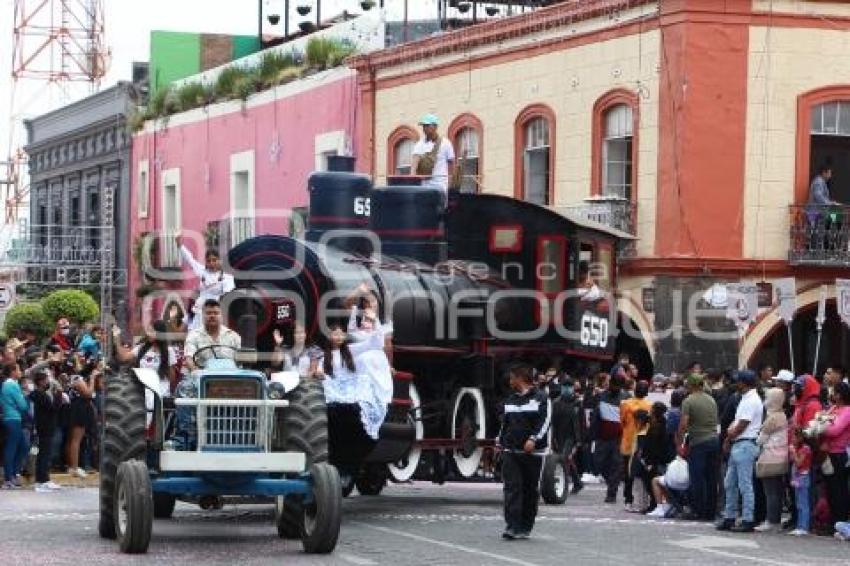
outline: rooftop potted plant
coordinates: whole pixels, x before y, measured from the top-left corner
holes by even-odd
[[[312,8],[309,4],[301,4],[296,7],[296,10],[299,15],[304,16],[305,16],[310,13]]]
[[[498,14],[499,12],[499,8],[495,6],[487,6],[485,10],[488,16],[494,16]]]
[[[463,1],[465,2],[459,2],[457,6],[458,11],[461,13],[466,13],[469,11],[470,7],[470,2],[469,2]]]
[[[362,10],[367,11],[371,9],[375,6],[375,1],[373,0],[361,0],[360,5]]]

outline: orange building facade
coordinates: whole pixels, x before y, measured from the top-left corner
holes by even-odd
[[[770,301],[769,286],[782,276],[796,278],[798,315],[793,326],[793,358],[797,371],[813,369],[815,325],[813,313],[823,284],[828,284],[828,305],[819,365],[850,364],[850,336],[836,314],[834,279],[850,276],[850,213],[844,205],[831,208],[824,222],[805,212],[810,181],[819,163],[830,162],[834,173],[830,186],[833,199],[850,205],[850,2],[774,0],[592,0],[562,4],[359,57],[354,62],[359,86],[358,167],[381,181],[389,174],[408,173],[411,143],[417,138],[416,119],[427,112],[441,117],[441,132],[453,141],[465,173],[463,189],[510,195],[600,221],[632,233],[637,240],[624,246],[617,264],[617,299],[623,330],[630,330],[620,346],[640,359],[643,371],[680,371],[690,360],[717,367],[764,363],[787,368],[791,363],[787,334]],[[754,322],[738,336],[719,303],[709,300],[711,288],[738,280],[761,284],[767,295]]]

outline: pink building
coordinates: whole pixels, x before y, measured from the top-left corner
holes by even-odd
[[[328,156],[357,154],[353,144],[357,126],[357,89],[355,72],[347,68],[337,68],[254,95],[247,100],[221,103],[171,116],[166,123],[150,121],[133,139],[130,237],[133,267],[130,271],[130,289],[139,289],[144,283],[138,264],[138,247],[145,234],[162,235],[182,231],[190,249],[200,258],[205,244],[217,241],[224,250],[249,237],[266,233],[289,233],[293,222],[291,210],[307,206],[306,180],[312,171],[326,169]],[[169,289],[194,289],[194,281],[182,279],[176,269],[181,259],[168,237],[159,240],[152,267],[162,269],[156,279],[170,278]],[[141,301],[133,295],[133,321],[140,322]],[[151,305],[157,311],[161,305]]]

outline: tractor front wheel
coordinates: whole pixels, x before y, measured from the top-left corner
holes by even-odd
[[[115,528],[117,538],[122,552],[132,554],[145,553],[148,548],[151,536],[153,519],[153,498],[150,479],[145,463],[137,460],[129,460],[121,463],[118,467],[116,478],[116,492],[114,506]]]
[[[340,479],[337,469],[331,465],[324,462],[310,466],[310,473],[312,481],[313,497],[311,502],[303,506],[303,519],[302,542],[305,552],[311,554],[326,554],[333,551],[338,541],[341,523],[342,499]]]

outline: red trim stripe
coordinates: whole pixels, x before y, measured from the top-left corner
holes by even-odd
[[[373,230],[378,236],[398,236],[421,237],[440,237],[444,236],[444,231],[441,229],[384,229],[382,230]]]
[[[311,228],[314,223],[335,224],[351,224],[361,226],[366,226],[369,222],[369,218],[357,218],[338,216],[311,216],[308,218]]]

